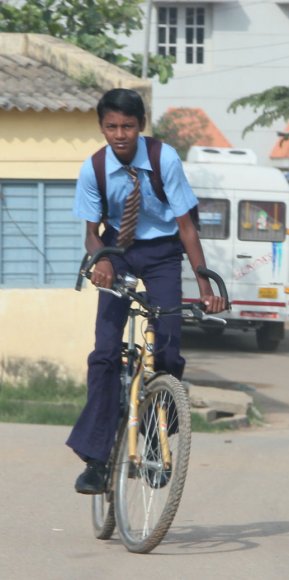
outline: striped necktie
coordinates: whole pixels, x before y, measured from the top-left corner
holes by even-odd
[[[119,232],[116,245],[120,247],[128,248],[133,242],[139,212],[141,195],[140,190],[140,184],[138,178],[136,169],[131,167],[125,166],[125,168],[129,174],[132,178],[134,184],[134,188],[130,194],[128,195],[126,199]]]

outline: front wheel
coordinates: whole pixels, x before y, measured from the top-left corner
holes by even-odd
[[[122,541],[129,551],[139,553],[148,553],[159,544],[170,527],[179,505],[185,481],[189,459],[191,438],[191,425],[190,410],[186,392],[180,382],[170,375],[160,375],[152,380],[146,387],[146,398],[139,406],[139,431],[137,447],[137,464],[131,464],[128,460],[128,428],[124,431],[120,444],[116,465],[115,512],[118,531]],[[169,445],[168,454],[170,458],[169,464],[164,464],[162,457],[163,448],[160,442],[160,434],[163,427],[163,417],[160,413],[159,408],[165,410],[167,426],[167,441]]]

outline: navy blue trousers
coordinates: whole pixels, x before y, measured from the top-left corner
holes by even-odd
[[[88,358],[88,393],[87,402],[66,443],[85,461],[91,458],[106,462],[113,445],[120,412],[120,379],[121,345],[123,332],[127,319],[130,302],[125,299],[121,299],[100,291],[95,332],[95,348]],[[135,241],[122,257],[112,257],[115,274],[129,272],[142,279],[151,304],[167,308],[177,306],[181,301],[181,268],[183,248],[180,241],[172,236],[148,241]],[[154,323],[156,332],[156,345],[155,370],[164,370],[180,379],[182,375],[185,362],[180,353],[181,317],[175,315],[162,317]],[[116,231],[109,227],[102,238],[106,246],[115,245]]]

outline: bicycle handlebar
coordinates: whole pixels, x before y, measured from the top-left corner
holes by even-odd
[[[202,266],[198,266],[197,269],[197,273],[201,276],[205,278],[210,278],[214,281],[216,282],[220,296],[225,299],[226,309],[230,308],[229,307],[229,299],[227,289],[224,281],[219,274],[212,270],[204,267]]]
[[[123,255],[126,249],[119,247],[121,248],[111,247],[105,247],[96,251],[91,257],[87,252],[84,256],[81,263],[75,287],[75,290],[80,291],[82,287],[83,277],[90,279],[90,269],[102,258],[106,257],[110,255]]]
[[[149,305],[143,297],[141,293],[136,292],[130,288],[125,286],[119,281],[114,284],[112,289],[98,288],[100,290],[110,292],[119,297],[124,296],[136,301],[149,313],[154,316],[158,316],[164,314],[172,314],[182,310],[189,310],[193,313],[195,317],[201,320],[208,319],[212,319],[223,324],[227,324],[224,320],[213,316],[206,315],[198,305],[192,303],[188,304],[182,304],[182,306],[166,310],[153,306]],[[91,276],[90,269],[102,258],[112,255],[124,255],[125,248],[107,247],[97,250],[91,257],[87,252],[81,263],[75,287],[80,292],[84,276],[90,280]],[[223,279],[215,272],[202,266],[197,266],[197,273],[204,278],[210,278],[216,282],[220,296],[225,298],[226,309],[230,308],[227,290]]]

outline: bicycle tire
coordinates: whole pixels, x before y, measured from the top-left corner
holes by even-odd
[[[132,466],[128,460],[128,451],[127,447],[128,431],[127,425],[121,438],[116,465],[115,508],[115,514],[118,531],[122,542],[130,552],[141,553],[148,553],[161,542],[168,530],[176,514],[181,498],[185,482],[189,459],[191,439],[191,421],[190,410],[187,395],[181,383],[170,375],[163,374],[153,378],[147,386],[145,400],[139,405],[139,425],[138,448],[137,453],[140,458],[139,465],[133,466],[135,471],[131,473]],[[156,409],[158,405],[164,403],[167,407],[168,438],[171,456],[171,470],[163,469],[159,440],[158,420]]]
[[[94,495],[92,498],[92,520],[94,532],[96,538],[102,540],[106,540],[110,539],[114,531],[115,527],[114,500],[113,495],[113,491],[109,494]]]
[[[120,422],[116,439],[115,444],[112,450],[108,464],[108,472],[107,491],[102,494],[92,496],[91,513],[94,532],[96,538],[102,540],[106,540],[110,539],[114,531],[116,525],[114,504],[114,491],[113,491],[115,475],[115,464],[119,451],[119,447],[123,432],[127,424],[127,414],[126,412]]]

